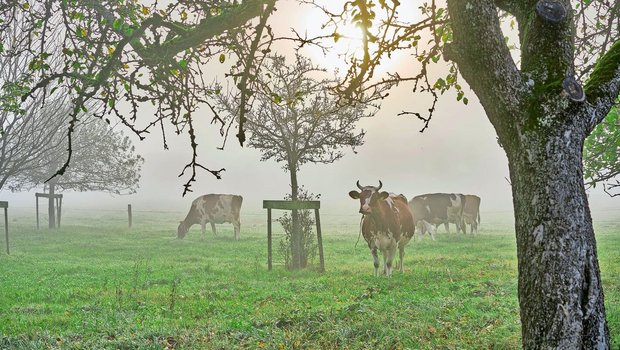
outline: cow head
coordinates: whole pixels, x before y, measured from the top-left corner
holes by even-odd
[[[384,191],[383,192],[379,192],[382,187],[382,183],[379,179],[379,187],[371,186],[361,186],[358,179],[357,183],[356,183],[361,192],[355,191],[350,191],[349,196],[354,199],[360,199],[360,206],[359,213],[366,215],[371,214],[373,209],[372,208],[376,206],[379,201],[384,200],[389,197],[389,193]]]
[[[183,239],[188,231],[189,231],[189,225],[186,224],[185,221],[180,221],[180,223],[177,230],[177,238],[179,239]]]

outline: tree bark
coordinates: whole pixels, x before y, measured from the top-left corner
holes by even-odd
[[[601,74],[594,72],[597,82],[594,86],[603,88],[609,95],[589,96],[585,102],[571,101],[562,90],[562,80],[573,71],[573,27],[571,14],[561,23],[553,24],[537,16],[535,11],[536,1],[447,0],[455,40],[444,49],[444,57],[456,62],[462,75],[477,95],[498,136],[498,141],[508,156],[514,208],[519,277],[518,295],[521,315],[523,349],[609,349],[609,338],[593,226],[583,182],[582,149],[584,140],[595,124],[602,119],[618,96],[618,74],[619,49],[606,53],[603,58],[612,62],[600,68]],[[497,5],[511,12],[518,19],[522,54],[520,68],[516,65],[505,43],[497,11]],[[559,0],[565,8],[571,9],[569,0]],[[586,91],[596,91],[586,84]]]
[[[291,268],[294,270],[301,269],[303,264],[302,252],[303,244],[300,231],[299,216],[299,211],[293,208],[291,216],[292,223],[291,236],[291,257],[292,261]],[[295,164],[289,164],[290,179],[291,185],[291,201],[298,201],[298,190],[297,169]]]
[[[521,313],[523,349],[609,349],[609,336],[605,318],[604,300],[596,250],[596,243],[586,194],[583,182],[582,159],[582,145],[586,135],[584,126],[569,122],[565,126],[525,133],[520,137],[523,144],[519,147],[507,146],[515,216],[519,278],[518,292]]]

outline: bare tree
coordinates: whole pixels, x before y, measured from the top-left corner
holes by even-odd
[[[328,87],[334,84],[333,80],[315,78],[326,73],[301,55],[296,55],[294,64],[288,65],[284,57],[276,55],[268,58],[265,73],[255,79],[261,83],[262,89],[254,92],[256,101],[246,113],[247,117],[246,127],[250,135],[247,146],[260,150],[262,154],[261,161],[272,159],[283,164],[283,169],[290,174],[291,200],[295,201],[299,199],[299,188],[298,173],[301,166],[307,163],[332,163],[343,157],[343,148],[355,148],[363,144],[364,131],[356,131],[356,123],[363,117],[373,116],[374,112],[367,112],[367,106],[360,103],[354,106],[340,104],[338,99],[328,92]],[[291,239],[292,253],[292,269],[303,267],[305,259],[301,254],[303,245],[300,238],[298,213],[296,209],[292,213],[292,235]],[[241,106],[239,94],[216,94],[218,105],[229,115],[238,117]]]
[[[29,76],[12,82],[12,95],[29,100],[41,91],[57,88],[71,98],[72,106],[67,134],[70,141],[82,109],[89,103],[104,106],[98,113],[99,117],[113,115],[141,139],[154,130],[163,133],[164,148],[168,147],[166,140],[166,124],[171,125],[174,132],[188,134],[193,154],[182,174],[189,168],[190,172],[183,194],[189,192],[200,168],[219,178],[222,170],[211,169],[201,164],[197,159],[195,134],[192,116],[208,99],[210,82],[204,82],[205,62],[235,60],[229,75],[240,89],[242,105],[240,112],[238,140],[242,145],[244,141],[245,106],[250,98],[248,92],[255,88],[252,77],[257,74],[265,55],[270,51],[272,32],[265,22],[274,9],[276,0],[210,1],[188,0],[174,2],[162,7],[155,1],[147,5],[137,1],[121,2],[110,0],[82,1],[45,0],[44,1],[4,2],[0,5],[0,42],[4,43],[9,35],[4,30],[23,15],[28,18],[25,31],[29,34],[25,41],[39,45],[27,45],[26,49],[38,64],[31,65]],[[138,118],[138,110],[145,105],[154,105],[157,113],[149,119]],[[61,175],[68,169],[74,146],[69,142],[68,155],[56,174]],[[54,50],[41,50],[49,40],[57,40]],[[59,67],[52,67],[47,62],[58,58],[63,64]],[[59,38],[50,37],[54,28],[59,28]],[[129,114],[121,113],[122,104],[130,109]],[[255,25],[250,21],[259,18]]]
[[[70,120],[71,100],[59,90],[38,92],[29,100],[15,108],[10,105],[16,105],[14,89],[21,89],[14,82],[27,78],[33,65],[42,64],[27,48],[34,45],[28,42],[27,17],[21,16],[6,27],[4,34],[12,40],[5,40],[4,53],[0,58],[0,84],[3,88],[3,94],[0,101],[4,106],[0,111],[0,121],[2,129],[0,140],[0,189],[7,187],[13,191],[27,190],[40,186],[54,175],[68,156],[69,141],[66,130]],[[134,148],[129,139],[102,120],[91,118],[88,112],[81,111],[72,136],[72,146],[75,151],[72,164],[62,176],[53,178],[47,185],[50,194],[54,194],[56,189],[70,189],[80,191],[104,191],[118,194],[135,192],[140,176],[140,171],[143,160],[141,156],[134,154]],[[48,207],[50,212],[50,227],[55,227],[54,200],[50,198]],[[53,40],[46,43],[45,51],[53,49],[57,43]],[[97,107],[88,102],[85,106],[96,112]],[[46,63],[57,67],[61,62],[51,60]],[[57,38],[58,32],[52,33]]]

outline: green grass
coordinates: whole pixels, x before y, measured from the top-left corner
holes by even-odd
[[[442,233],[434,243],[428,237],[411,243],[406,249],[405,274],[395,272],[392,278],[374,277],[371,257],[363,240],[354,246],[358,237],[357,216],[323,218],[326,273],[317,272],[317,262],[309,270],[290,272],[285,270],[278,256],[273,272],[267,271],[265,218],[261,215],[242,218],[241,241],[233,240],[232,225],[220,225],[217,237],[209,231],[204,237],[195,225],[184,240],[174,240],[175,223],[182,214],[160,213],[138,213],[131,231],[117,212],[84,218],[85,212],[74,212],[64,218],[65,227],[59,230],[34,230],[32,217],[19,217],[10,222],[12,255],[0,254],[0,348],[17,349],[136,349],[203,349],[263,348],[268,349],[399,349],[514,349],[520,347],[520,326],[518,313],[515,239],[511,226],[500,221],[483,223],[483,232],[476,237]],[[620,345],[620,222],[604,221],[596,225],[600,262],[605,288],[607,314],[615,349]]]

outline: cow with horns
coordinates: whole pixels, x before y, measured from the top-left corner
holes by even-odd
[[[359,212],[363,215],[361,225],[362,234],[370,250],[374,260],[375,275],[378,275],[379,262],[378,251],[382,252],[384,263],[384,273],[389,277],[392,272],[392,261],[398,248],[400,261],[397,267],[403,272],[404,247],[412,239],[415,229],[414,221],[406,199],[402,194],[398,195],[380,191],[383,183],[379,180],[379,186],[363,186],[357,181],[357,186],[360,191],[349,191],[349,197],[360,200],[360,207]]]

